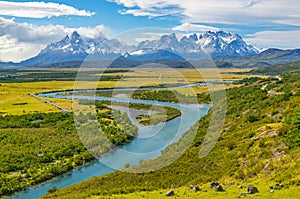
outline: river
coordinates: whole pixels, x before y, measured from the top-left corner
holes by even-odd
[[[116,150],[105,155],[99,160],[92,161],[90,163],[75,169],[68,173],[57,177],[39,185],[29,188],[25,191],[19,192],[8,198],[29,199],[38,198],[46,194],[48,189],[53,187],[62,188],[87,180],[95,176],[99,176],[111,173],[118,169],[123,169],[126,162],[131,164],[130,165],[138,164],[141,160],[145,160],[157,157],[161,155],[161,151],[171,144],[179,140],[182,135],[202,117],[205,116],[212,105],[187,105],[172,103],[147,100],[137,100],[126,98],[118,98],[96,97],[78,95],[73,96],[65,94],[70,94],[73,92],[66,92],[62,96],[63,92],[55,92],[50,93],[40,94],[40,96],[54,98],[64,98],[69,99],[73,98],[77,99],[102,100],[107,100],[115,102],[122,102],[141,103],[145,104],[167,106],[175,108],[179,108],[182,112],[182,116],[167,122],[163,125],[155,125],[147,127],[139,127],[138,136],[129,143],[116,149]],[[72,94],[80,93],[77,91]]]

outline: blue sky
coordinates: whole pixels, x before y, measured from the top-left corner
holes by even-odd
[[[300,48],[300,15],[299,13],[300,1],[296,0],[183,0],[167,0],[163,1],[157,0],[74,0],[28,1],[24,0],[0,1],[0,61],[19,61],[31,57],[35,55],[50,42],[58,41],[66,35],[75,30],[84,36],[90,37],[94,37],[98,36],[100,32],[109,37],[117,34],[121,32],[137,28],[154,27],[164,28],[185,33],[196,32],[203,32],[209,30],[222,30],[234,32],[239,34],[249,43],[260,48],[270,47],[285,48]]]

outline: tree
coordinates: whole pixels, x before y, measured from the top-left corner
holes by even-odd
[[[300,105],[299,105],[295,108],[294,113],[290,120],[291,124],[291,128],[290,129],[286,135],[285,141],[288,146],[292,148],[300,146]]]

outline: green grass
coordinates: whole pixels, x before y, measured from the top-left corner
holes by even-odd
[[[158,113],[147,115],[142,115],[136,116],[136,119],[140,120],[139,123],[145,126],[154,125],[156,125],[160,123],[169,121],[177,117],[181,116],[181,114],[180,110],[174,108],[168,107],[156,107],[152,106],[150,111],[154,111]]]
[[[178,187],[178,193],[190,184],[205,185],[212,180],[242,182],[247,181],[259,186],[261,190],[278,182],[283,183],[293,189],[300,185],[299,176],[300,171],[299,160],[299,145],[294,143],[292,148],[288,148],[289,144],[286,139],[293,140],[298,134],[292,129],[298,122],[291,122],[295,116],[294,108],[300,104],[299,93],[300,84],[298,72],[284,75],[283,81],[270,80],[228,90],[227,95],[228,99],[226,123],[219,141],[209,156],[199,160],[198,154],[208,126],[210,114],[199,121],[200,129],[190,129],[196,131],[197,135],[191,147],[173,164],[160,170],[143,174],[131,174],[120,172],[116,172],[110,175],[94,178],[88,181],[65,189],[59,190],[51,195],[45,196],[45,198],[84,198],[98,196],[106,197],[117,194],[138,194],[142,191],[150,191],[154,194],[159,192],[168,190],[172,185]],[[70,117],[65,118],[62,113],[50,113],[60,111],[30,96],[29,93],[38,93],[56,90],[67,90],[73,87],[74,81],[51,81],[49,82],[10,83],[0,83],[0,111],[2,115],[21,115],[25,118],[24,113],[47,112],[58,116],[40,126],[17,117],[12,121],[7,122],[3,117],[0,121],[2,126],[0,130],[1,153],[0,157],[1,169],[1,194],[6,194],[65,172],[78,165],[82,164],[83,160],[88,160],[93,158],[83,147],[73,128]],[[176,83],[180,77],[166,71],[166,77],[162,82],[157,82],[158,71],[153,71],[153,77],[139,77],[124,80],[119,85],[114,82],[99,82],[99,87],[112,87],[116,85],[123,87],[133,87],[144,81],[149,80],[146,85],[158,85],[162,83]],[[193,76],[194,71],[188,71],[182,70],[181,73],[185,74],[190,82],[200,81],[199,76]],[[163,153],[168,156],[177,152],[174,144]],[[142,164],[162,164],[160,158],[146,161]],[[276,96],[267,94],[270,89],[284,94]],[[64,100],[53,100],[57,102],[70,106],[70,101]],[[81,88],[89,88],[93,82],[86,82]],[[212,81],[215,78],[212,71],[207,70]],[[207,96],[199,95],[198,98],[207,100]],[[38,157],[39,152],[45,154],[42,159]],[[149,68],[139,72],[149,72]],[[285,192],[293,194],[288,188]],[[266,90],[260,89],[266,85]],[[27,174],[24,180],[22,174]],[[169,96],[163,96],[166,100]]]
[[[135,193],[127,194],[117,194],[109,196],[93,196],[88,199],[139,199],[143,198],[148,199],[168,198],[193,199],[199,198],[212,199],[228,199],[237,198],[243,193],[247,192],[246,185],[247,187],[247,183],[238,183],[241,184],[245,184],[241,190],[238,184],[224,186],[225,192],[217,192],[213,189],[210,189],[209,183],[199,186],[202,190],[198,192],[195,192],[188,187],[183,187],[171,189],[164,189],[153,191],[146,192],[144,191]],[[271,198],[274,199],[299,199],[300,191],[299,187],[292,187],[286,188],[279,190],[275,190],[275,193],[270,193],[270,188],[261,183],[258,187],[260,192],[256,194],[248,194],[245,196],[241,196],[241,198],[246,198],[267,199]],[[174,190],[175,195],[171,197],[166,197],[166,191]]]
[[[181,157],[172,164],[159,170],[141,174],[135,174],[118,171],[108,175],[93,178],[85,182],[74,185],[43,197],[44,198],[78,198],[99,197],[108,198],[114,195],[127,197],[126,194],[141,196],[139,192],[151,192],[155,198],[161,190],[169,190],[172,185],[179,188],[179,192],[191,184],[206,185],[210,182],[217,180],[224,185],[232,181],[236,184],[243,182],[243,185],[253,184],[262,191],[253,197],[270,197],[268,187],[281,182],[287,189],[280,191],[275,191],[274,196],[281,197],[278,193],[287,194],[285,198],[294,198],[295,194],[293,190],[299,189],[300,183],[300,146],[289,147],[289,143],[285,140],[288,135],[295,136],[291,130],[297,122],[286,122],[291,118],[298,118],[295,108],[300,104],[300,86],[299,73],[285,74],[282,81],[270,79],[241,87],[227,90],[227,109],[225,125],[218,141],[212,151],[205,158],[199,158],[199,151],[204,140],[211,117],[210,113],[199,121],[199,129],[193,128],[189,130],[197,133],[191,146]],[[164,161],[180,152],[180,142],[169,146],[163,153],[161,157],[145,161],[136,167],[148,169],[152,164],[156,166],[164,165]],[[227,192],[217,194],[222,198],[224,193],[230,194],[223,197],[231,198],[234,194],[234,199],[240,192],[235,187],[229,188]],[[283,93],[280,95],[268,95],[270,88]],[[204,197],[213,197],[215,193],[208,192],[204,193]],[[190,132],[183,136],[180,140],[185,140]],[[267,85],[266,90],[261,88]]]

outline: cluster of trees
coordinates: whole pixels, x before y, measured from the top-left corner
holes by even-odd
[[[140,115],[135,117],[141,121],[139,123],[145,126],[151,125],[155,125],[160,123],[169,121],[177,117],[181,116],[181,111],[175,108],[169,107],[151,107],[151,110],[156,112],[158,112],[153,114],[147,115]]]
[[[132,95],[131,97],[134,99],[149,100],[153,100],[165,102],[182,103],[188,104],[195,103],[210,103],[210,96],[207,94],[198,94],[198,95],[194,97],[189,95],[184,95],[179,92],[175,90],[151,90],[149,91],[135,91]]]
[[[67,172],[74,168],[94,159],[90,153],[83,145],[77,133],[74,123],[72,113],[37,113],[35,114],[26,114],[18,116],[9,115],[5,116],[0,116],[0,143],[1,147],[0,152],[0,195],[6,195],[25,188],[33,184],[37,184],[53,177]],[[107,105],[97,102],[96,107],[97,112],[96,119],[111,142],[116,145],[121,145],[126,143],[133,139],[136,135],[138,130],[136,126],[132,124],[126,113],[110,109]],[[85,116],[92,120],[94,116],[89,113],[81,116],[83,120]],[[111,145],[107,145],[107,149],[101,152],[107,151]],[[100,138],[95,142],[100,143]],[[87,101],[81,103],[90,103]]]
[[[84,163],[94,159],[82,144],[78,136],[74,126],[72,114],[66,113],[50,113],[48,114],[38,113],[36,114],[29,114],[18,116],[1,116],[0,121],[0,195],[6,195],[29,186],[46,180],[66,172]]]
[[[105,132],[107,138],[115,145],[122,145],[129,142],[131,140],[137,135],[138,128],[133,124],[132,123],[127,114],[128,113],[121,113],[120,111],[114,110],[104,105],[100,102],[97,102],[96,105],[97,117],[100,124],[101,129]]]
[[[0,81],[3,82],[24,82],[45,81],[58,80],[67,81],[71,81],[76,79],[77,75],[77,71],[63,71],[57,72],[49,70],[20,70],[14,69],[16,70],[0,70]],[[99,73],[104,73],[113,74],[110,76],[103,76],[98,80],[101,81],[115,81],[120,79],[122,77],[119,75],[115,75],[112,73],[127,72],[127,70],[108,70],[106,71],[99,71]],[[91,72],[85,72],[81,76],[86,78],[83,80],[89,80],[89,79],[93,80],[96,78],[92,77],[95,73],[95,71]]]
[[[288,146],[292,148],[296,148],[300,146],[300,105],[298,105],[294,110],[292,116],[288,118],[287,123],[287,124],[289,127],[285,135],[285,141]]]

